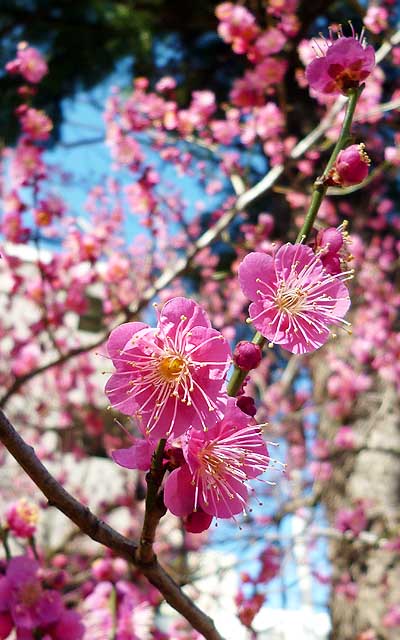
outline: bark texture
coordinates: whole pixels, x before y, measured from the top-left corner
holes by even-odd
[[[391,385],[383,383],[376,378],[372,388],[356,400],[346,423],[351,425],[357,438],[357,448],[353,451],[339,451],[332,454],[333,476],[323,489],[322,496],[330,523],[334,525],[338,510],[344,508],[354,508],[361,499],[365,503],[367,514],[367,525],[362,534],[330,540],[329,551],[333,574],[333,585],[330,604],[332,620],[332,632],[329,640],[397,640],[400,636],[400,627],[388,628],[383,622],[389,608],[400,603],[400,545],[394,550],[387,547],[388,540],[400,539],[400,405],[397,393]],[[328,417],[326,411],[322,410],[320,428],[320,436],[332,442],[339,424]],[[328,374],[321,359],[315,359],[315,375],[322,404],[326,399],[325,383]],[[347,597],[337,589],[341,579],[347,573],[354,583],[354,598]]]

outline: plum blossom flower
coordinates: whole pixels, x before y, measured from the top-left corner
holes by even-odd
[[[294,245],[287,243],[278,249],[273,256],[258,252],[251,253],[246,256],[239,267],[239,280],[243,293],[253,301],[249,308],[250,320],[261,334],[270,341],[270,345],[277,344],[293,353],[298,354],[316,350],[326,342],[330,334],[329,324],[348,324],[343,318],[349,307],[350,301],[348,290],[340,279],[348,276],[349,271],[331,275],[324,268],[320,258],[308,247],[301,244]]]
[[[18,46],[17,58],[6,64],[6,70],[10,73],[14,74],[18,73],[23,76],[24,79],[31,83],[35,84],[39,83],[49,70],[46,62],[38,50],[33,47],[29,47],[26,42],[20,42]]]
[[[218,28],[218,32],[221,38],[226,42],[231,44],[234,52],[240,54],[246,53],[252,41],[256,38],[259,33],[259,28],[256,23],[255,18],[244,6],[237,6],[230,2],[226,2],[217,6],[215,13],[220,22]]]
[[[111,582],[105,581],[99,582],[83,603],[84,619],[86,630],[83,640],[103,640],[112,636],[119,640],[149,640],[153,617],[152,609],[149,603],[143,599],[137,588],[134,584],[119,580],[114,586]],[[111,597],[115,597],[115,611],[112,610]]]
[[[224,387],[224,379],[231,360],[230,348],[221,333],[212,328],[206,313],[197,303],[186,298],[177,297],[168,301],[159,313],[157,329],[140,322],[126,323],[115,329],[108,340],[108,353],[116,368],[105,388],[112,406],[127,414],[136,416],[145,435],[154,439],[173,434],[177,437],[191,426],[197,429],[206,429],[222,418],[227,396]]]
[[[373,46],[367,45],[362,31],[359,39],[355,33],[350,37],[344,37],[341,28],[338,33],[338,39],[333,42],[332,31],[330,40],[325,40],[325,47],[318,46],[318,57],[309,64],[306,70],[306,77],[310,87],[319,93],[328,94],[342,94],[347,95],[349,90],[357,88],[369,76],[375,65],[375,55]]]
[[[38,140],[43,141],[48,139],[53,126],[52,122],[48,116],[43,111],[32,108],[28,108],[23,104],[23,108],[19,110],[22,129],[27,136],[33,140]]]
[[[24,498],[23,498],[11,504],[7,510],[6,515],[6,521],[8,529],[16,536],[22,538],[29,538],[33,536],[36,530],[39,512],[38,507],[33,503]]]
[[[224,418],[207,431],[190,429],[183,438],[183,463],[169,475],[165,483],[164,498],[166,506],[176,515],[186,517],[198,511],[221,518],[229,518],[243,511],[248,497],[247,481],[260,475],[266,470],[270,461],[267,448],[258,425],[250,424],[251,418],[238,409],[234,399],[229,398]]]
[[[44,590],[38,576],[39,566],[37,562],[26,556],[13,557],[8,563],[6,574],[0,578],[0,613],[8,613],[16,627],[29,631],[55,623],[59,618],[63,609],[63,605],[60,594],[53,590]]]

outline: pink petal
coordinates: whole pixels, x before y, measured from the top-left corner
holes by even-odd
[[[131,340],[132,336],[140,330],[149,326],[144,323],[140,322],[132,322],[128,323],[125,323],[115,328],[110,335],[107,342],[107,348],[108,354],[113,360],[119,358],[127,343]]]
[[[11,594],[11,585],[9,579],[5,577],[0,577],[0,612],[8,611],[9,607],[9,603]]]
[[[37,617],[41,625],[46,626],[55,622],[59,619],[64,607],[60,593],[54,590],[45,590],[36,606]]]
[[[164,325],[168,333],[171,331],[175,334],[176,329],[181,321],[182,316],[186,316],[187,320],[184,325],[184,330],[185,332],[196,326],[210,327],[211,324],[205,311],[202,307],[192,300],[182,297],[176,297],[166,302],[162,309],[160,320],[160,326]]]
[[[187,532],[192,533],[200,533],[206,530],[210,527],[213,517],[213,516],[204,512],[200,509],[199,511],[193,512],[186,517],[184,523],[184,527]]]
[[[239,267],[239,282],[243,292],[250,300],[255,300],[259,297],[257,292],[260,288],[259,284],[257,281],[258,278],[265,282],[274,282],[275,278],[273,263],[273,258],[266,254],[259,252],[252,252],[245,257]]]
[[[199,491],[199,504],[206,513],[221,518],[230,518],[233,516],[243,512],[248,498],[248,490],[244,484],[232,478],[229,481],[229,490],[232,495],[228,495],[227,493],[218,494],[215,490],[208,490],[206,495],[208,502],[206,503],[203,496],[202,491]]]
[[[137,402],[130,392],[132,388],[130,383],[132,379],[132,374],[128,372],[125,374],[113,374],[106,383],[105,390],[112,406],[119,411],[128,415],[133,415],[138,408],[138,404]]]
[[[151,444],[145,440],[134,440],[134,444],[128,448],[124,448],[112,451],[111,455],[114,461],[121,466],[126,468],[146,471],[150,468],[151,460],[154,449],[154,444]]]
[[[192,476],[188,467],[185,463],[183,466],[171,472],[166,481],[164,487],[164,502],[167,507],[174,515],[181,516],[185,516],[194,511],[195,488],[192,483]]]

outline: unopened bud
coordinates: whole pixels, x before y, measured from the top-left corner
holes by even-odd
[[[252,417],[254,417],[257,411],[254,400],[251,396],[242,395],[237,398],[236,404],[238,408],[244,413]]]
[[[365,145],[363,143],[356,145],[351,145],[339,153],[334,166],[329,174],[328,180],[328,184],[336,185],[344,187],[359,184],[368,176],[369,166],[371,162],[369,157],[365,150]]]
[[[236,366],[243,370],[248,371],[255,368],[260,364],[262,356],[262,352],[260,346],[251,342],[245,341],[241,341],[236,345],[233,356],[233,360]]]

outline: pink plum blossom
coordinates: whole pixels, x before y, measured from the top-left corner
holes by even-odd
[[[333,275],[326,272],[319,257],[315,255],[311,248],[300,244],[294,245],[287,243],[278,249],[273,256],[258,252],[248,254],[239,267],[239,280],[243,293],[253,301],[249,309],[250,320],[259,332],[273,344],[278,344],[293,353],[303,353],[316,350],[326,342],[329,336],[329,324],[347,324],[343,317],[349,308],[350,300],[347,288],[340,279],[346,273]]]
[[[393,628],[400,627],[400,605],[394,603],[388,610],[384,616],[382,621],[384,628]]]
[[[157,329],[140,322],[123,324],[112,332],[108,341],[108,352],[117,370],[106,384],[106,391],[113,406],[123,412],[137,417],[144,433],[154,439],[167,436],[173,432],[176,437],[192,426],[197,429],[206,429],[222,418],[226,400],[224,381],[231,359],[230,349],[222,334],[212,328],[206,313],[196,302],[178,296],[168,301],[159,312]]]
[[[29,631],[55,623],[62,613],[63,605],[60,594],[53,590],[44,590],[38,577],[39,565],[36,561],[26,556],[13,557],[8,563],[6,574],[0,578],[0,613],[9,613],[16,627]]]
[[[354,448],[355,444],[355,438],[353,430],[350,426],[342,425],[338,430],[335,436],[334,441],[335,446],[342,449],[348,449],[350,450]]]
[[[329,94],[347,94],[350,89],[358,88],[363,81],[369,76],[375,65],[375,54],[372,46],[367,45],[362,35],[359,40],[354,34],[350,37],[345,37],[339,32],[337,41],[330,40],[324,42],[325,46],[318,47],[318,57],[307,66],[306,73],[307,80],[311,88],[320,93]]]
[[[383,7],[372,5],[368,7],[367,12],[364,18],[364,23],[367,28],[370,31],[375,34],[381,33],[383,31],[388,28],[388,21],[389,15],[387,9]]]
[[[48,116],[43,111],[32,108],[24,108],[21,112],[21,124],[23,132],[33,140],[38,140],[43,141],[48,139],[53,126],[52,122]]]
[[[135,584],[120,580],[114,585],[110,582],[99,582],[83,603],[84,619],[86,630],[83,640],[105,640],[105,638],[113,637],[117,640],[150,640],[150,629],[152,622],[152,610],[148,602],[144,601]],[[115,609],[113,610],[111,602],[115,599]]]
[[[366,528],[367,522],[367,518],[365,510],[362,504],[359,504],[355,509],[341,509],[337,512],[335,525],[338,530],[342,532],[351,531],[354,535],[358,535]]]
[[[259,32],[259,28],[256,23],[254,16],[243,6],[238,6],[228,2],[217,5],[216,12],[217,18],[221,21],[218,27],[218,32],[221,38],[227,43],[231,43],[233,51],[239,54],[245,53],[248,49],[251,43],[257,36]]]
[[[33,47],[29,47],[26,42],[21,42],[18,46],[17,58],[14,60],[6,64],[6,70],[10,73],[18,73],[23,76],[24,79],[31,83],[38,84],[41,80],[47,74],[48,70],[47,64],[43,57],[37,49]]]
[[[22,538],[30,538],[35,534],[39,511],[37,506],[25,498],[22,498],[9,506],[6,513],[6,521],[8,529],[16,536]]]
[[[190,429],[183,439],[183,449],[184,461],[182,465],[171,473],[165,482],[164,495],[165,503],[172,513],[179,516],[186,516],[200,509],[207,514],[221,518],[229,518],[244,511],[248,496],[247,481],[262,474],[269,465],[268,451],[258,426],[249,423],[251,419],[236,406],[235,400],[230,398],[223,419],[206,431]]]

